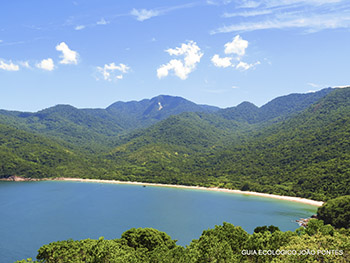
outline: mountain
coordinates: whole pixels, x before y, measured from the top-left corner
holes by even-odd
[[[205,167],[209,169],[208,174],[214,174],[219,178],[224,179],[229,183],[225,186],[247,190],[299,196],[323,200],[350,193],[350,97],[350,88],[336,89],[300,113],[291,118],[251,133],[251,137],[245,142],[229,146],[224,150],[217,151],[212,158],[208,158],[206,164],[200,167],[198,173]]]
[[[203,105],[198,105],[185,99],[180,97],[176,97],[165,95],[161,95],[151,99],[147,99],[137,102],[138,101],[124,102],[117,102],[113,104],[106,108],[106,110],[110,115],[117,116],[124,119],[123,123],[125,129],[132,129],[146,127],[159,121],[167,118],[173,115],[176,115],[185,112],[203,112],[208,113],[216,111],[220,109],[218,107]]]
[[[67,145],[74,146],[78,146],[84,149],[106,149],[105,145],[107,141],[110,141],[110,138],[122,132],[123,130],[118,124],[109,119],[101,118],[88,114],[81,110],[69,105],[58,105],[35,113],[19,112],[8,112],[2,111],[0,115],[0,122],[25,131],[46,136],[53,139],[68,143]]]
[[[344,194],[350,194],[350,114],[350,88],[346,89],[334,89],[322,98],[302,111],[291,116],[266,125],[252,127],[245,122],[231,121],[224,118],[218,119],[211,114],[182,114],[171,117],[133,135],[106,156],[125,175],[132,174],[134,180],[145,181],[222,187],[304,197],[324,200]],[[257,110],[251,103],[244,103],[236,108],[241,109],[248,108]]]
[[[117,102],[104,109],[78,109],[69,105],[59,105],[33,113],[8,111],[0,110],[0,122],[10,126],[33,132],[66,142],[70,145],[75,145],[87,150],[95,152],[108,149],[116,144],[117,136],[123,133],[151,125],[170,116],[184,112],[214,112],[220,108],[203,105],[199,105],[179,97],[166,96],[162,95],[149,100],[126,102]]]
[[[350,87],[342,89],[325,89],[315,93],[289,95],[277,98],[259,108],[246,101],[235,107],[221,110],[207,106],[197,105],[179,97],[162,96],[138,102],[118,102],[105,109],[77,109],[68,105],[60,105],[34,113],[28,113],[1,111],[0,118],[2,136],[0,141],[2,177],[17,174],[32,177],[52,176],[63,175],[94,178],[222,187],[304,197],[323,200],[350,193]]]
[[[217,112],[218,115],[227,119],[234,120],[251,124],[261,123],[286,118],[294,114],[302,111],[328,94],[334,89],[331,88],[327,88],[321,90],[317,92],[313,92],[304,94],[292,94],[276,98],[262,106],[260,108],[249,102],[244,102],[235,107],[223,109]]]
[[[0,177],[5,178],[16,175],[17,176],[40,178],[66,176],[75,176],[84,174],[85,171],[92,170],[88,167],[88,163],[82,154],[74,152],[54,141],[39,135],[33,134],[0,124]]]

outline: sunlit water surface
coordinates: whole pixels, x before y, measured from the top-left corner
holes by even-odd
[[[0,262],[10,262],[30,257],[35,258],[39,247],[54,241],[72,239],[76,240],[89,238],[96,239],[103,236],[107,239],[119,238],[124,231],[134,227],[151,227],[165,232],[178,241],[178,245],[188,245],[192,239],[197,239],[204,230],[226,222],[241,226],[251,234],[256,226],[269,225],[278,226],[282,231],[293,230],[299,227],[295,222],[296,219],[308,217],[315,213],[317,208],[313,206],[274,199],[237,194],[199,190],[133,185],[119,185],[115,184],[51,181],[39,182],[0,182]]]

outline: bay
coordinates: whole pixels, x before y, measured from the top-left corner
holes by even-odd
[[[0,182],[0,262],[11,262],[30,257],[35,258],[38,249],[43,245],[54,241],[72,239],[76,240],[89,238],[96,239],[103,236],[107,239],[120,238],[121,234],[130,228],[151,227],[167,233],[174,239],[178,240],[177,244],[185,246],[189,244],[192,239],[198,239],[203,231],[226,222],[242,227],[251,234],[256,226],[275,225],[284,231],[289,230],[294,230],[299,227],[295,222],[296,219],[308,217],[316,212],[317,207],[305,204],[262,197],[211,191],[151,186],[144,187],[139,185],[55,181],[41,181],[39,182]]]

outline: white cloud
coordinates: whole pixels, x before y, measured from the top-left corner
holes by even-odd
[[[104,80],[110,81],[115,80],[119,80],[123,79],[123,74],[127,73],[130,69],[131,68],[126,65],[121,63],[118,65],[117,65],[113,62],[114,63],[106,64],[102,67],[97,67],[97,69],[100,74],[102,74]]]
[[[262,4],[256,1],[244,0],[243,0],[241,4],[240,3],[239,8],[255,8],[260,6]]]
[[[237,64],[236,69],[244,71],[248,70],[256,66],[257,65],[261,64],[260,61],[258,61],[255,63],[251,64],[241,61]]]
[[[17,71],[19,70],[19,66],[11,62],[11,61],[7,63],[5,61],[1,60],[0,61],[0,69],[7,71]]]
[[[54,63],[52,59],[50,58],[46,59],[44,59],[39,63],[36,64],[36,67],[41,69],[49,71],[53,71],[54,69]]]
[[[343,0],[265,0],[261,2],[263,3],[262,4],[268,7],[273,7],[286,6],[293,5],[293,6],[297,5],[301,5],[318,6],[329,4],[335,4],[343,2],[347,2]]]
[[[209,5],[215,5],[217,6],[230,4],[233,1],[231,0],[208,0],[205,2]]]
[[[143,9],[137,10],[139,9],[133,9],[130,14],[134,16],[135,16],[138,21],[142,21],[147,20],[153,17],[160,15],[160,12],[156,10],[151,10]]]
[[[234,86],[234,85],[230,88],[235,89],[239,89],[239,87],[238,86]]]
[[[63,59],[59,62],[62,64],[76,64],[78,63],[77,58],[78,60],[78,54],[77,52],[70,49],[69,48],[65,42],[61,42],[60,44],[56,46],[56,50],[62,52],[62,54],[60,57]]]
[[[223,16],[227,18],[241,16],[240,22],[236,21],[230,25],[223,26],[211,31],[210,34],[254,31],[258,30],[279,29],[301,29],[308,33],[316,32],[327,29],[350,28],[350,6],[349,1],[343,0],[264,0],[262,1],[242,1],[238,8],[237,12],[225,13]]]
[[[223,16],[224,18],[239,17],[249,17],[260,16],[270,14],[274,11],[267,9],[263,10],[247,11],[242,12],[232,13],[224,13]]]
[[[218,54],[214,55],[211,60],[213,64],[217,67],[220,67],[225,68],[231,66],[238,70],[245,71],[255,67],[256,66],[260,64],[262,64],[258,61],[252,64],[242,61],[241,60],[244,56],[246,53],[246,48],[247,50],[249,44],[247,40],[242,39],[239,35],[236,35],[232,41],[227,43],[224,45],[225,49],[224,52],[227,54],[232,54],[232,56],[229,56],[221,58]],[[230,61],[234,59],[239,62],[236,66]]]
[[[244,40],[238,35],[236,35],[233,40],[232,42],[229,42],[225,44],[225,54],[235,54],[241,57],[245,55],[245,51],[248,46],[248,41]]]
[[[155,17],[166,14],[166,13],[181,9],[194,7],[195,6],[198,4],[194,2],[195,3],[189,3],[181,5],[167,7],[163,8],[149,9],[150,10],[144,9],[135,9],[135,8],[131,10],[130,15],[134,16],[139,21],[144,21],[149,19],[153,17]]]
[[[231,64],[232,57],[226,57],[220,58],[218,54],[215,54],[212,58],[211,60],[213,64],[217,67],[221,67],[224,68],[232,66],[232,62]]]
[[[309,82],[311,83],[307,83],[308,85],[314,88],[320,88],[321,86],[321,85],[313,83]]]
[[[188,44],[183,43],[181,46],[174,49],[169,49],[165,51],[172,56],[179,56],[183,55],[185,59],[181,60],[177,59],[173,59],[168,63],[161,66],[157,69],[157,75],[159,79],[168,76],[169,71],[173,70],[176,76],[183,80],[187,79],[188,75],[195,70],[196,66],[200,61],[200,60],[203,55],[196,43],[197,42],[189,41]]]
[[[75,31],[76,29],[77,31],[85,29],[86,26],[84,25],[79,25],[75,27]]]
[[[98,25],[106,25],[110,23],[111,22],[107,21],[103,18],[100,18],[102,19],[95,23]]]
[[[273,20],[269,20],[254,22],[250,22],[221,27],[215,31],[210,32],[213,34],[219,33],[242,32],[261,30],[272,29],[297,28],[302,28],[306,29],[305,32],[315,32],[326,29],[346,28],[350,28],[350,14],[345,17],[338,17],[330,15],[323,14],[321,15],[309,15],[309,17],[303,17],[295,16],[294,18],[286,16],[284,17],[277,17]]]

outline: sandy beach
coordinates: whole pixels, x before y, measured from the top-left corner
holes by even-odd
[[[92,179],[70,178],[56,178],[51,180],[67,181],[88,182],[99,183],[122,184],[144,185],[147,186],[170,187],[174,188],[195,189],[211,191],[223,192],[236,194],[240,194],[256,196],[271,198],[295,202],[302,203],[315,206],[322,206],[324,202],[322,201],[317,201],[298,197],[284,196],[262,193],[246,191],[226,189],[222,188],[213,188],[196,186],[174,185],[169,184],[149,183],[136,182],[126,181],[108,180]]]

